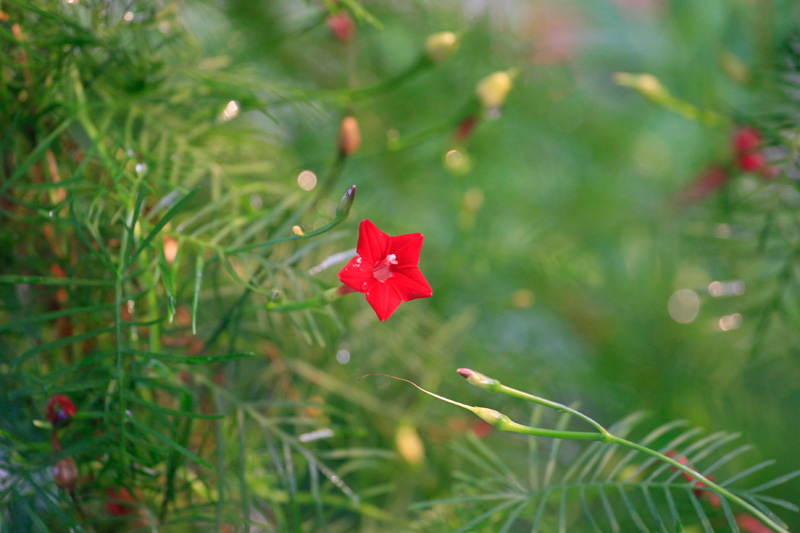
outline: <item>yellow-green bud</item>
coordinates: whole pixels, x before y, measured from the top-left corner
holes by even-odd
[[[636,90],[646,97],[653,100],[663,100],[669,97],[669,93],[657,78],[651,74],[633,74],[621,72],[616,72],[613,77],[614,80],[618,85],[632,88]]]
[[[476,86],[476,94],[484,109],[492,109],[501,107],[504,103],[510,90],[513,88],[513,80],[511,75],[505,71],[498,71],[482,79]]]
[[[473,411],[476,415],[486,422],[495,427],[499,427],[511,419],[497,411],[492,409],[480,407],[475,407]]]
[[[451,57],[457,50],[459,46],[458,39],[454,32],[446,31],[432,34],[428,36],[425,42],[425,53],[427,58],[434,63],[440,63],[445,61]]]

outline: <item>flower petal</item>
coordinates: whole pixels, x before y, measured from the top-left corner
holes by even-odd
[[[402,297],[403,301],[408,301],[419,298],[426,298],[432,296],[432,289],[420,270],[415,266],[410,266],[393,271],[393,276],[387,280],[387,283],[391,283]]]
[[[349,261],[347,265],[337,274],[341,281],[352,289],[359,292],[367,292],[373,284],[377,282],[373,274],[373,269],[371,264],[369,264],[360,257],[355,257]]]
[[[389,238],[389,243],[387,252],[395,255],[398,262],[398,267],[401,268],[405,266],[416,266],[418,265],[424,238],[421,233],[412,233]]]
[[[377,226],[368,219],[363,219],[360,225],[357,252],[372,268],[375,262],[382,260],[386,256],[390,240],[390,237],[377,228]]]
[[[379,320],[384,321],[390,317],[403,300],[400,294],[396,289],[394,285],[386,282],[375,282],[366,293],[366,298],[368,302],[374,310]]]

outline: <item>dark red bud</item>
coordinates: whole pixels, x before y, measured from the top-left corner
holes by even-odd
[[[56,394],[48,400],[46,408],[47,414],[47,418],[56,429],[66,427],[71,422],[73,417],[76,412],[76,407],[68,396],[61,394]]]
[[[68,457],[59,461],[51,467],[51,470],[56,486],[63,490],[70,491],[74,490],[77,485],[78,473],[76,463],[72,457]]]

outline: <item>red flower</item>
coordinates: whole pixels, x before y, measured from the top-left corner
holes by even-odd
[[[76,408],[74,404],[68,396],[61,394],[56,394],[49,399],[46,406],[47,419],[50,421],[54,428],[59,428],[68,426],[76,412]]]
[[[339,273],[339,279],[346,285],[355,291],[365,293],[367,301],[373,308],[381,321],[388,319],[402,302],[432,296],[432,289],[418,267],[419,258],[423,241],[423,235],[419,233],[408,234],[392,237],[383,233],[370,220],[362,220],[360,227],[357,249],[358,257],[353,258]]]
[[[694,483],[697,489],[692,489],[696,497],[706,499],[712,506],[717,507],[721,505],[719,495],[713,492],[706,491],[698,488],[701,487],[706,486],[704,482],[698,481],[695,483],[696,478],[693,476],[683,471],[680,471],[682,476],[690,483]],[[669,457],[674,459],[682,465],[687,466],[691,469],[696,471],[696,467],[689,465],[687,457],[683,456],[678,457],[678,452],[674,450],[670,450],[665,454]],[[714,480],[714,476],[709,475],[707,479]],[[671,466],[674,471],[678,471],[678,468]]]
[[[327,16],[326,23],[337,40],[345,43],[351,40],[355,32],[356,27],[355,24],[348,14],[348,13],[342,10],[336,15]]]
[[[734,138],[734,149],[738,152],[750,152],[756,150],[762,142],[762,138],[761,134],[757,129],[749,127],[742,127],[736,131]]]

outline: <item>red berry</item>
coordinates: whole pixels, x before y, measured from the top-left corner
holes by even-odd
[[[61,394],[57,394],[49,399],[46,406],[47,418],[55,428],[61,428],[69,425],[76,411],[76,407],[68,396]]]
[[[762,137],[759,131],[750,127],[742,127],[736,133],[734,139],[734,149],[738,152],[748,152],[756,149],[762,143]]]
[[[766,162],[765,156],[760,152],[754,152],[750,153],[741,154],[737,159],[737,164],[742,170],[749,171],[756,171],[762,168]]]

